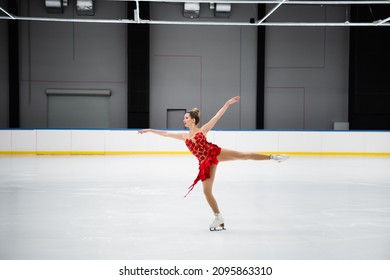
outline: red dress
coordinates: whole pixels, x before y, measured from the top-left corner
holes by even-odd
[[[212,143],[208,142],[204,134],[200,131],[195,134],[192,141],[190,138],[185,140],[186,145],[191,152],[199,161],[199,171],[198,175],[191,186],[190,185],[189,190],[185,196],[186,197],[193,189],[199,180],[203,181],[210,178],[210,165],[217,165],[218,161],[217,156],[221,153],[221,148],[216,145]]]

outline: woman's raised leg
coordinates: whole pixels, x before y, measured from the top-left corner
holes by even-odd
[[[251,152],[241,152],[233,150],[223,149],[221,149],[221,151],[217,158],[220,162],[224,161],[239,160],[270,160],[270,155],[263,154]]]

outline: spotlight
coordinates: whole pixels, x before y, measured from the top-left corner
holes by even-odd
[[[63,13],[63,0],[45,0],[45,4],[46,10],[48,13]]]
[[[94,14],[94,9],[93,0],[77,0],[77,11],[78,15],[85,16],[93,16]]]
[[[224,18],[229,18],[230,16],[231,8],[231,4],[229,3],[216,3],[215,12],[215,17]]]
[[[189,18],[198,18],[199,16],[200,9],[200,5],[199,3],[191,2],[185,2],[184,5],[184,17]]]

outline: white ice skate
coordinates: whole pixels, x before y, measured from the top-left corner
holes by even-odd
[[[287,155],[282,154],[279,154],[275,155],[271,155],[270,158],[272,160],[274,160],[280,163],[281,162],[282,162],[288,159],[290,157]]]
[[[224,226],[224,219],[221,213],[215,213],[215,218],[211,225],[210,223],[209,229],[210,227],[210,231],[217,231],[226,230]]]

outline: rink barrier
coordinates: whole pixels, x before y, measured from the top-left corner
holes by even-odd
[[[174,139],[162,137],[151,133],[139,135],[136,130],[73,129],[72,129],[1,129],[0,134],[0,154],[7,155],[186,155],[190,154],[185,144]],[[231,131],[219,130],[209,132],[207,139],[223,148],[264,153],[284,153],[299,156],[390,156],[390,131],[275,131],[261,130],[245,131],[237,130]]]
[[[129,151],[117,152],[90,151],[86,152],[79,151],[75,152],[67,151],[39,151],[35,152],[27,151],[0,151],[0,155],[15,155],[13,156],[22,155],[85,155],[134,155],[132,156],[141,155],[145,156],[152,155],[171,156],[186,155],[191,155],[191,152],[182,152],[168,151],[164,152],[158,151],[139,151],[133,152]],[[291,156],[343,156],[370,157],[390,157],[390,153],[368,153],[364,152],[360,153],[354,152],[301,152],[279,151],[261,151],[257,153],[268,154],[287,154]]]

